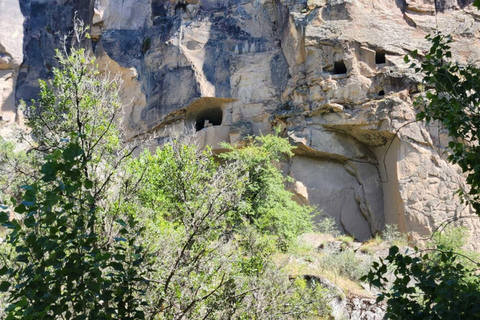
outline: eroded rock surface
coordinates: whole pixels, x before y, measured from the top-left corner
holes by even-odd
[[[14,0],[6,0],[0,2],[0,126],[4,126],[2,123],[14,122],[16,118],[15,93],[15,87],[20,65],[23,60],[23,24],[24,18],[21,11],[20,4]]]
[[[13,23],[21,35],[13,45],[23,47],[22,72],[17,85],[16,97],[28,97],[35,92],[35,79],[47,77],[53,62],[52,53],[62,36],[72,26],[68,22],[77,8],[92,25],[92,47],[103,66],[114,72],[120,72],[123,80],[122,96],[128,105],[125,116],[130,138],[150,132],[157,132],[160,144],[165,136],[189,127],[197,130],[205,143],[217,148],[220,141],[241,143],[243,135],[271,132],[273,126],[279,126],[297,147],[295,156],[284,170],[297,181],[291,185],[298,201],[315,205],[325,213],[334,217],[342,228],[360,240],[365,240],[384,228],[385,223],[394,223],[417,239],[427,235],[447,219],[469,216],[471,211],[459,203],[453,193],[465,183],[459,170],[445,161],[444,149],[448,139],[442,129],[416,122],[412,103],[419,90],[419,78],[403,63],[403,56],[411,50],[425,51],[429,46],[423,37],[436,28],[455,37],[454,55],[461,63],[478,63],[480,57],[478,11],[467,1],[444,0],[435,2],[428,0],[355,0],[105,0],[68,2],[31,0],[15,21],[0,19],[0,74],[4,65],[20,66],[22,51],[5,48],[7,33],[2,25]],[[471,243],[477,243],[480,226],[476,218],[465,218],[458,221],[476,233]],[[0,6],[18,7],[14,0],[0,2]],[[2,113],[10,105],[2,101]]]

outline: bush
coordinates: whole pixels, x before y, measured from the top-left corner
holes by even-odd
[[[192,143],[196,137],[187,137],[180,140],[174,140],[160,148],[153,154],[146,152],[137,160],[132,163],[131,171],[141,173],[145,178],[138,192],[143,220],[147,222],[145,240],[154,259],[155,270],[150,274],[154,284],[148,294],[157,301],[149,301],[148,314],[161,316],[166,319],[177,319],[181,317],[215,319],[221,318],[248,319],[252,317],[260,319],[268,318],[270,313],[278,313],[278,319],[287,319],[296,314],[307,318],[311,315],[324,313],[326,309],[320,288],[303,288],[293,283],[271,263],[271,254],[275,252],[279,242],[288,237],[281,233],[288,229],[277,228],[282,221],[276,220],[261,225],[255,222],[254,213],[250,213],[251,208],[247,194],[250,181],[247,168],[242,160],[230,159],[220,166],[209,149],[201,150]],[[287,231],[297,235],[298,229]],[[258,151],[267,152],[257,145]],[[263,233],[266,227],[270,232]]]
[[[386,224],[384,229],[382,233],[382,239],[388,242],[393,245],[402,246],[408,245],[407,244],[407,236],[399,231],[397,225],[391,224]]]
[[[284,250],[294,238],[298,235],[312,230],[312,219],[314,215],[314,208],[309,206],[303,206],[292,200],[292,193],[285,189],[285,184],[288,179],[284,177],[279,167],[279,163],[282,158],[293,156],[292,147],[287,140],[274,135],[267,135],[250,138],[245,147],[237,149],[227,144],[222,145],[231,152],[220,154],[220,158],[228,162],[237,164],[240,176],[247,176],[247,181],[242,195],[243,207],[240,211],[241,216],[257,227],[260,232],[278,236],[279,244]]]
[[[318,231],[325,234],[329,234],[333,236],[334,237],[338,237],[340,234],[337,223],[333,217],[325,216],[326,217],[322,217],[320,221],[316,224]]]
[[[363,279],[382,290],[377,301],[387,300],[387,318],[392,319],[478,319],[480,315],[480,307],[477,302],[480,297],[480,280],[477,273],[479,265],[473,259],[476,255],[460,249],[465,240],[463,229],[447,228],[445,234],[435,234],[432,240],[427,245],[425,249],[408,252],[400,252],[399,248],[395,246],[391,247],[388,256],[384,259],[373,263],[373,268]],[[387,278],[391,271],[394,277],[392,281]]]
[[[350,280],[358,282],[363,275],[369,270],[370,265],[370,261],[363,261],[358,258],[353,250],[346,250],[336,253],[330,253],[323,256],[320,261],[320,265],[323,269],[327,270],[332,271],[340,276],[348,277]]]

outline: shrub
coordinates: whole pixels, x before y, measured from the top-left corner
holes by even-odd
[[[397,225],[391,224],[386,224],[384,229],[382,233],[382,239],[386,241],[393,245],[402,246],[408,245],[407,244],[407,236],[399,231]]]
[[[147,151],[132,164],[131,172],[137,172],[145,177],[138,192],[143,220],[147,222],[145,240],[154,259],[155,270],[150,274],[153,284],[149,296],[156,299],[149,302],[148,314],[168,319],[178,319],[182,317],[214,319],[223,318],[246,319],[252,317],[260,319],[267,318],[269,313],[279,313],[278,317],[287,319],[294,314],[301,314],[305,317],[325,312],[324,298],[319,288],[302,288],[290,282],[287,275],[277,270],[271,261],[271,254],[275,252],[280,240],[287,237],[281,233],[286,229],[271,227],[265,223],[260,226],[252,217],[249,198],[245,197],[250,181],[244,161],[231,159],[221,164],[216,161],[210,149],[200,150],[193,142],[197,139],[193,136],[171,141],[152,154]],[[270,221],[276,226],[283,221]],[[316,306],[305,301],[318,301]],[[280,315],[288,309],[292,314]],[[307,299],[300,303],[296,297]],[[264,234],[265,227],[271,231]],[[268,153],[259,147],[258,151]],[[292,233],[297,234],[298,230],[293,229]],[[277,294],[282,289],[283,295]],[[289,300],[299,302],[292,304]],[[279,204],[280,209],[286,210]]]
[[[323,255],[320,260],[320,265],[323,269],[327,270],[332,271],[337,274],[348,278],[353,281],[358,281],[369,269],[370,265],[370,261],[364,261],[358,258],[353,250],[346,250],[336,253],[331,253]]]
[[[340,234],[337,223],[333,217],[325,216],[321,218],[321,219],[316,225],[319,232],[332,235],[334,237],[338,237]]]
[[[239,149],[227,144],[223,145],[229,152],[220,155],[220,158],[230,163],[236,163],[239,168],[239,174],[248,178],[242,195],[243,205],[239,213],[263,233],[277,235],[280,245],[285,249],[294,238],[298,235],[312,230],[312,219],[314,215],[314,207],[300,205],[292,199],[292,193],[285,189],[285,184],[288,179],[284,177],[279,167],[279,161],[284,157],[293,156],[292,147],[287,140],[274,135],[251,137],[245,147]]]

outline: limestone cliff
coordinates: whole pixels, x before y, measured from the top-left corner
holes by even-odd
[[[115,0],[80,1],[3,0],[0,4],[0,115],[4,122],[14,118],[15,103],[21,98],[30,98],[36,94],[36,78],[47,78],[54,63],[53,50],[71,27],[71,20],[75,11],[92,26],[92,48],[103,66],[122,75],[124,100],[128,107],[125,115],[130,138],[156,131],[159,143],[173,131],[181,132],[187,127],[194,127],[200,133],[203,143],[219,148],[218,141],[240,143],[243,135],[270,132],[273,126],[280,126],[297,147],[295,156],[286,166],[286,172],[296,180],[291,187],[298,201],[315,205],[325,213],[334,217],[342,228],[360,240],[368,239],[388,223],[398,224],[402,231],[411,233],[416,238],[427,235],[447,219],[472,215],[454,196],[455,190],[465,185],[459,169],[445,162],[446,134],[439,126],[416,123],[412,101],[419,92],[419,79],[403,62],[403,56],[415,48],[421,52],[429,47],[424,36],[436,28],[455,37],[454,54],[462,63],[478,63],[480,58],[479,24],[480,14],[465,0],[438,0],[436,11],[433,0]],[[457,221],[468,227],[476,234],[471,243],[479,243],[480,225],[477,218],[464,218]]]

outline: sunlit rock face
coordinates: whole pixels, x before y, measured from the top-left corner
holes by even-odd
[[[15,86],[18,75],[20,65],[23,60],[23,26],[24,18],[18,1],[14,0],[6,0],[0,2],[0,126],[4,123],[16,122],[15,91]]]
[[[421,88],[417,85],[420,80],[403,61],[403,56],[411,50],[426,51],[429,46],[423,37],[435,29],[455,35],[454,55],[461,63],[477,63],[480,57],[478,11],[465,1],[437,1],[437,11],[433,1],[345,0],[116,0],[78,1],[24,1],[17,25],[23,38],[23,62],[16,88],[17,100],[35,93],[35,78],[49,76],[50,68],[54,65],[53,50],[71,26],[71,19],[75,11],[92,24],[92,47],[102,66],[122,76],[122,96],[126,104],[125,122],[131,139],[149,132],[157,132],[159,144],[169,134],[183,132],[187,127],[199,132],[201,144],[208,144],[220,151],[219,141],[241,144],[245,135],[271,132],[274,126],[280,126],[296,147],[296,156],[285,165],[285,172],[296,180],[290,185],[298,201],[316,206],[326,214],[334,217],[343,229],[360,240],[366,240],[382,230],[386,223],[395,223],[403,232],[411,232],[415,240],[427,235],[448,219],[472,215],[454,196],[454,192],[465,184],[460,171],[445,161],[444,148],[448,139],[444,130],[434,125],[428,127],[415,121],[413,101]],[[458,219],[457,224],[466,225],[477,234],[480,228],[477,218]],[[0,18],[0,44],[9,34],[1,27],[4,23]],[[0,5],[18,6],[14,0],[7,0]],[[2,69],[2,49],[0,45],[0,73]],[[15,45],[22,47],[22,36]]]

